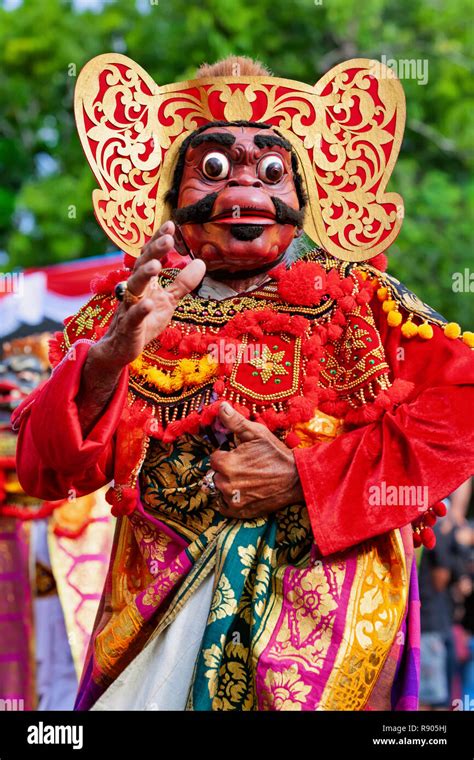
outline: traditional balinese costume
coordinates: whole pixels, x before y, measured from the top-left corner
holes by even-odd
[[[109,236],[134,256],[169,214],[162,198],[169,186],[179,144],[198,127],[211,121],[244,119],[272,124],[294,146],[310,199],[305,234],[287,251],[284,261],[254,288],[239,294],[207,277],[199,290],[182,298],[169,325],[123,373],[107,408],[84,439],[76,401],[89,346],[105,334],[118,303],[113,287],[130,273],[124,270],[95,283],[95,293],[52,346],[56,366],[51,379],[14,416],[19,430],[18,474],[27,492],[49,499],[62,498],[72,487],[81,496],[114,481],[107,497],[118,520],[110,566],[77,701],[78,709],[309,710],[416,710],[418,689],[419,619],[414,543],[429,543],[440,500],[472,474],[474,432],[468,409],[474,402],[473,335],[446,321],[385,272],[382,253],[394,239],[402,222],[402,198],[383,191],[399,151],[404,121],[403,92],[392,72],[374,61],[354,60],[333,68],[315,87],[274,77],[212,78],[158,87],[143,70],[124,56],[106,55],[89,62],[78,81],[75,112],[83,144],[102,188],[94,193],[95,212]],[[215,494],[202,488],[212,451],[235,443],[216,417],[222,399],[250,419],[260,421],[292,448],[306,499],[259,519],[229,519],[219,511]],[[169,285],[179,270],[163,269],[160,284]]]

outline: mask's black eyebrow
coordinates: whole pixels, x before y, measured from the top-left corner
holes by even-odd
[[[275,135],[257,134],[254,138],[254,142],[257,147],[261,148],[277,146],[281,147],[291,152],[292,147],[290,142],[279,136]]]
[[[191,147],[195,148],[199,145],[205,142],[213,142],[227,147],[231,147],[234,143],[236,138],[233,134],[227,133],[216,133],[204,132],[197,135],[192,139],[191,143]]]

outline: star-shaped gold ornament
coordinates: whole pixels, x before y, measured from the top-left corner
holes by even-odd
[[[284,350],[272,353],[268,347],[269,346],[264,346],[260,355],[254,357],[249,363],[259,371],[262,382],[265,383],[274,375],[285,375],[289,373],[283,366],[282,361],[285,354]]]

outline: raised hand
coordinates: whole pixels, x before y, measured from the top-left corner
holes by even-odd
[[[160,260],[175,247],[174,234],[176,229],[172,221],[165,223],[144,248],[127,283],[128,290],[135,296],[141,296],[141,301],[131,306],[121,303],[117,310],[112,323],[107,333],[98,345],[101,355],[117,366],[125,366],[141,354],[146,344],[163,332],[171,320],[178,301],[185,295],[197,287],[205,273],[205,264],[200,260],[194,260],[184,268],[166,289],[158,285],[156,277],[161,269]]]
[[[117,309],[110,327],[105,336],[90,348],[82,373],[80,390],[76,400],[82,432],[85,437],[103,413],[113,394],[120,376],[125,367],[141,354],[146,344],[163,332],[171,320],[179,300],[198,286],[205,273],[205,264],[199,260],[194,260],[181,271],[169,287],[163,288],[158,285],[156,278],[161,269],[160,259],[174,247],[175,225],[171,222],[166,222],[144,248],[127,283],[127,287],[133,295],[143,297],[132,306],[122,302]]]

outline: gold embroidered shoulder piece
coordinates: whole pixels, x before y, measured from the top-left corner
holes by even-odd
[[[431,339],[434,335],[433,326],[440,328],[446,338],[454,340],[459,339],[471,349],[474,349],[474,333],[470,331],[463,331],[460,325],[455,322],[449,322],[440,314],[420,299],[395,277],[382,272],[367,264],[359,266],[359,271],[364,278],[372,280],[378,298],[382,303],[382,309],[387,315],[387,322],[390,327],[396,328],[400,327],[403,338],[408,339],[419,337],[425,340]]]
[[[117,299],[112,293],[93,295],[76,314],[66,319],[63,333],[58,345],[59,351],[63,357],[76,341],[85,339],[94,341],[98,341],[107,330],[118,303]]]
[[[364,265],[359,268],[372,276],[376,276],[381,287],[386,287],[388,291],[388,296],[409,313],[427,322],[443,327],[447,323],[447,319],[437,312],[430,306],[424,302],[414,293],[410,290],[394,276],[385,272],[381,272],[370,265]]]

